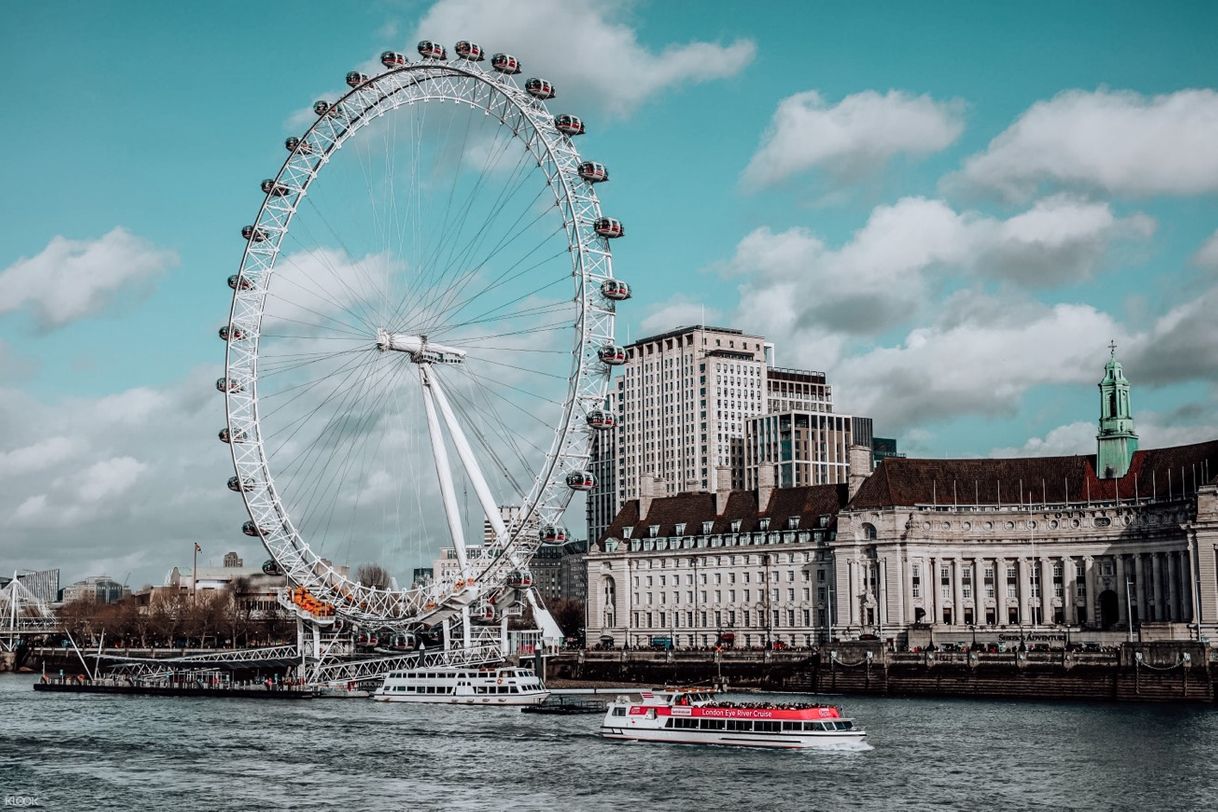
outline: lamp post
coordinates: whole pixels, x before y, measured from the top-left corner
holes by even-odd
[[[973,623],[968,626],[972,636],[972,639],[970,651],[975,650],[977,644],[976,635],[976,627]]]

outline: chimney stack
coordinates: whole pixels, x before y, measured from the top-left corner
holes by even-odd
[[[761,463],[758,467],[758,476],[757,499],[759,513],[765,513],[772,494],[775,488],[775,470],[773,465],[766,463]]]
[[[649,473],[645,473],[640,476],[639,487],[639,520],[643,521],[646,517],[650,509],[651,504],[656,495],[656,486],[654,474]]]
[[[716,516],[722,516],[726,510],[728,499],[732,491],[731,476],[731,467],[722,465],[716,467],[716,487],[715,494]]]
[[[848,487],[849,499],[853,498],[864,482],[872,472],[872,450],[866,445],[852,444],[848,451],[848,460],[849,472]]]

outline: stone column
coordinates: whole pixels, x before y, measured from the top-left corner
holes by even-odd
[[[1074,592],[1074,565],[1072,556],[1062,556],[1062,588],[1063,622],[1067,625],[1074,625],[1075,619]]]
[[[933,625],[941,623],[940,612],[941,601],[939,597],[939,588],[940,590],[938,567],[938,559],[928,556],[927,561],[928,574],[927,581],[927,621]]]
[[[1153,589],[1155,589],[1155,620],[1160,621],[1167,617],[1167,613],[1164,609],[1163,602],[1163,553],[1154,553],[1150,561],[1151,569],[1151,577],[1156,580]]]
[[[1189,623],[1196,623],[1192,598],[1192,567],[1188,550],[1180,553],[1180,576],[1182,619]]]
[[[971,563],[971,572],[973,615],[974,625],[982,625],[984,621],[985,602],[984,597],[983,581],[984,559],[972,558]]]
[[[1123,627],[1127,627],[1128,621],[1127,616],[1128,610],[1126,597],[1128,593],[1126,580],[1125,555],[1117,553],[1114,557],[1118,599],[1118,611],[1117,622]]]
[[[1019,578],[1019,616],[1021,625],[1031,624],[1030,603],[1030,594],[1031,590],[1030,577],[1030,570],[1032,563],[1027,557],[1018,559],[1017,563]]]
[[[1178,577],[1177,558],[1178,553],[1170,550],[1167,554],[1167,582],[1168,592],[1167,603],[1168,611],[1166,621],[1177,621],[1181,616],[1178,607],[1178,600],[1179,590],[1177,581]]]
[[[963,606],[964,606],[962,585],[963,563],[961,558],[958,557],[953,560],[953,612],[952,614],[954,626],[961,626],[963,623]]]
[[[1096,610],[1096,600],[1097,596],[1096,585],[1095,560],[1092,556],[1085,556],[1085,604],[1087,623],[1093,627],[1098,627],[1099,623]]]
[[[1134,595],[1134,600],[1138,610],[1137,615],[1139,624],[1147,618],[1146,583],[1144,571],[1144,562],[1143,553],[1139,551],[1134,557],[1135,584]]]
[[[1008,559],[1001,557],[995,557],[996,621],[998,625],[1007,625],[1007,595],[1006,572],[1008,565]]]
[[[1048,625],[1053,624],[1053,603],[1056,596],[1052,575],[1053,565],[1053,558],[1041,558],[1041,616],[1043,624]],[[1063,587],[1064,585],[1064,569],[1063,571]]]

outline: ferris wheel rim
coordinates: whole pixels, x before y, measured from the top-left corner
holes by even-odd
[[[248,349],[242,354],[234,341],[226,340],[225,398],[229,432],[252,429],[253,442],[230,444],[230,452],[241,488],[239,492],[268,552],[292,580],[335,600],[338,612],[357,620],[405,624],[417,621],[419,606],[424,605],[424,590],[369,588],[329,567],[323,576],[317,569],[324,562],[294,525],[278,491],[262,439],[257,394],[259,345],[267,286],[252,292],[243,289],[245,279],[267,280],[273,275],[282,241],[299,206],[324,165],[345,142],[372,121],[409,103],[447,99],[489,112],[491,98],[511,104],[521,121],[533,129],[528,138],[516,129],[511,134],[536,156],[542,147],[560,183],[550,185],[563,216],[574,281],[578,291],[572,363],[560,421],[526,501],[529,518],[546,509],[552,516],[561,516],[573,494],[561,480],[572,458],[586,464],[591,433],[575,419],[580,408],[604,399],[609,369],[598,367],[592,341],[613,338],[613,303],[598,303],[590,293],[590,283],[613,278],[611,257],[606,240],[594,239],[586,221],[601,219],[599,200],[589,184],[577,194],[578,177],[562,169],[562,162],[578,164],[579,154],[565,134],[544,132],[537,120],[543,115],[553,129],[553,119],[543,102],[528,96],[507,76],[489,74],[476,67],[454,62],[412,63],[386,71],[351,89],[329,108],[347,110],[352,99],[363,107],[353,116],[347,115],[342,133],[330,139],[308,172],[292,164],[300,155],[294,149],[273,178],[276,185],[288,181],[296,191],[291,205],[276,211],[269,193],[260,207],[253,227],[274,232],[273,250],[259,254],[254,241],[246,243],[229,311],[228,330],[253,328]],[[436,94],[406,100],[405,90],[446,78],[478,83],[490,90],[485,107],[470,99]],[[509,569],[520,557],[505,556],[482,564],[475,576],[480,587],[491,588],[506,580]],[[525,563],[541,542],[516,531],[502,552],[525,551]],[[368,92],[392,76],[418,76],[366,105]],[[243,295],[260,302],[254,321],[238,324]],[[310,144],[327,121],[325,113],[311,124],[299,141]],[[231,389],[228,381],[244,379],[250,389],[245,398]],[[258,473],[254,490],[244,488],[243,469]],[[259,520],[271,514],[278,520],[268,535]],[[602,327],[596,335],[587,328],[591,311]],[[573,457],[572,437],[582,436],[584,449]],[[555,143],[565,146],[567,156],[555,155]],[[248,363],[234,363],[234,355],[241,355]],[[504,116],[497,116],[501,126],[508,126]],[[585,229],[576,219],[583,214]]]

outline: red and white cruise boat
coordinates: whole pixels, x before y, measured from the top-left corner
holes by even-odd
[[[716,700],[713,693],[702,691],[643,691],[638,702],[629,697],[620,697],[609,705],[600,731],[604,738],[686,744],[708,744],[784,748],[804,748],[862,744],[867,734],[842,715],[840,708],[830,705],[790,702],[736,702]]]

